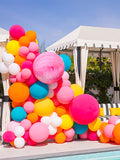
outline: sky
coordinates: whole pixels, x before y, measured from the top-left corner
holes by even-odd
[[[12,25],[17,24],[21,25],[25,30],[26,31],[30,30],[34,30],[37,34],[37,38],[39,42],[39,45],[46,48],[47,47],[55,42],[75,29],[81,25],[84,26],[109,27],[107,28],[120,28],[120,0],[0,0],[0,27],[9,30]]]

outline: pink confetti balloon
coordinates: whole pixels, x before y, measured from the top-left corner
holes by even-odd
[[[31,70],[27,68],[26,68],[22,70],[21,73],[21,77],[26,80],[30,78],[32,74]]]
[[[37,53],[38,53],[39,49],[39,45],[35,42],[30,42],[30,43],[28,47],[30,52]]]
[[[20,125],[20,123],[14,121],[10,121],[7,126],[7,131],[11,131],[14,132],[15,127],[16,127]]]
[[[29,49],[27,47],[23,46],[21,47],[20,47],[19,51],[19,55],[25,57],[23,56],[27,56],[29,52]]]
[[[64,71],[64,64],[62,58],[55,53],[53,52],[45,52],[43,53],[36,57],[36,58],[33,63],[33,72],[37,79],[42,82],[48,84],[50,84],[56,82],[61,79],[62,76]]]
[[[15,83],[16,81],[16,75],[10,75],[10,81],[11,83]]]
[[[32,124],[30,120],[26,119],[25,119],[20,122],[20,126],[22,126],[25,130],[29,130]]]
[[[34,61],[35,57],[36,57],[34,53],[30,52],[27,56],[26,58],[27,60]]]
[[[60,103],[65,104],[69,104],[72,100],[74,97],[74,93],[72,89],[70,87],[66,86],[64,87],[60,87],[62,88],[58,91],[57,95],[57,99]]]

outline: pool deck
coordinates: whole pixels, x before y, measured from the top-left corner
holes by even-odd
[[[22,160],[38,159],[48,159],[56,157],[56,160],[58,156],[66,156],[71,155],[91,153],[100,152],[111,151],[120,150],[120,145],[118,145],[107,143],[101,143],[97,141],[86,141],[76,140],[78,141],[66,142],[62,144],[57,144],[52,142],[48,143],[41,144],[36,146],[25,146],[24,148],[20,149],[16,149],[13,147],[5,145],[1,145],[0,148],[0,160]]]

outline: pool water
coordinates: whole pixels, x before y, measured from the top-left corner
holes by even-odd
[[[47,160],[120,160],[120,151],[111,151],[109,152],[103,152],[86,154],[82,155],[83,154],[79,155],[65,156],[61,157],[63,156],[59,157],[51,158],[44,159]]]

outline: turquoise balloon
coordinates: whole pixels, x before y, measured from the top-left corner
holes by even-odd
[[[76,134],[81,134],[85,133],[88,129],[88,125],[82,125],[74,122],[73,128],[74,128]]]
[[[27,115],[27,114],[24,109],[23,107],[17,107],[13,109],[11,113],[11,118],[15,121],[19,122],[25,119]]]
[[[70,57],[64,54],[61,54],[60,56],[62,59],[64,63],[65,69],[65,71],[68,71],[70,69],[71,65],[71,59],[69,58]]]
[[[42,99],[46,97],[48,95],[49,89],[48,85],[39,81],[37,81],[37,82],[30,86],[30,93],[33,98],[38,99]]]

